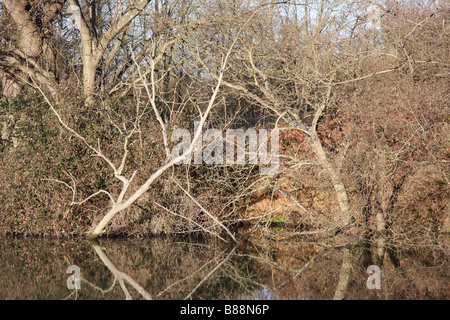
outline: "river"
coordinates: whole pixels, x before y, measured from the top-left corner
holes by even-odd
[[[448,299],[450,295],[450,279],[448,254],[438,247],[430,248],[396,248],[367,243],[363,245],[331,247],[320,244],[289,241],[251,241],[235,246],[212,240],[184,238],[101,239],[99,243],[85,240],[56,240],[17,237],[0,239],[0,299],[40,300],[87,299],[178,299],[334,299]]]

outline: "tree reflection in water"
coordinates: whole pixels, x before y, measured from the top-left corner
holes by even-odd
[[[367,242],[362,245],[332,247],[315,243],[304,243],[293,241],[247,241],[233,248],[213,240],[159,238],[127,240],[105,239],[101,242],[73,241],[52,241],[36,239],[5,238],[0,245],[0,299],[252,299],[448,299],[450,291],[449,266],[448,252],[439,247],[417,248],[396,248],[388,245],[383,241]],[[75,293],[67,288],[66,281],[69,276],[66,272],[68,265],[80,266],[82,281],[81,289]],[[381,290],[371,290],[366,287],[368,265],[378,265],[381,271]]]

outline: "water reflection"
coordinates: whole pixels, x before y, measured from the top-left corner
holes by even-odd
[[[109,289],[105,290],[99,288],[94,285],[92,285],[89,281],[85,280],[85,282],[90,283],[92,287],[97,288],[104,294],[111,291],[117,280],[127,300],[132,300],[132,297],[127,288],[125,282],[132,286],[144,299],[148,300],[152,300],[152,296],[141,286],[131,277],[127,274],[119,270],[115,265],[104,252],[104,248],[101,247],[99,243],[95,241],[90,241],[91,245],[94,250],[103,263],[109,270],[114,276],[113,285]]]
[[[118,240],[104,240],[100,242],[74,241],[52,241],[37,239],[17,239],[7,238],[0,241],[0,299],[314,299],[448,299],[450,295],[450,279],[448,254],[439,248],[392,248],[382,242],[368,243],[358,246],[330,247],[323,245],[297,242],[267,241],[246,242],[234,247],[206,240],[156,238],[152,239]],[[80,266],[81,274],[81,289],[69,290],[65,284],[69,275],[65,272],[70,265]],[[380,268],[381,289],[371,290],[367,286],[367,267],[374,264]]]

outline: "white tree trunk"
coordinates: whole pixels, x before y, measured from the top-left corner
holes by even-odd
[[[315,131],[310,134],[310,140],[315,151],[318,159],[320,163],[328,173],[332,182],[338,202],[340,207],[341,213],[340,221],[343,225],[347,225],[350,221],[351,216],[351,212],[350,205],[346,189],[341,176],[335,167],[330,161],[324,150],[321,142],[316,132]]]

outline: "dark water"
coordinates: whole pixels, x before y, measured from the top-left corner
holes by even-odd
[[[210,241],[159,238],[126,240],[102,240],[96,244],[85,241],[52,241],[40,239],[7,238],[0,240],[0,299],[332,299],[336,297],[348,299],[448,299],[450,295],[450,279],[448,253],[439,248],[389,248],[382,245],[370,245],[334,248],[293,242],[274,242],[260,241],[242,244],[236,247]],[[370,275],[367,270],[372,264],[379,267],[371,283],[372,289],[368,288],[367,280]],[[75,278],[67,278],[78,275],[73,271],[66,273],[71,264],[80,270],[79,290]]]

